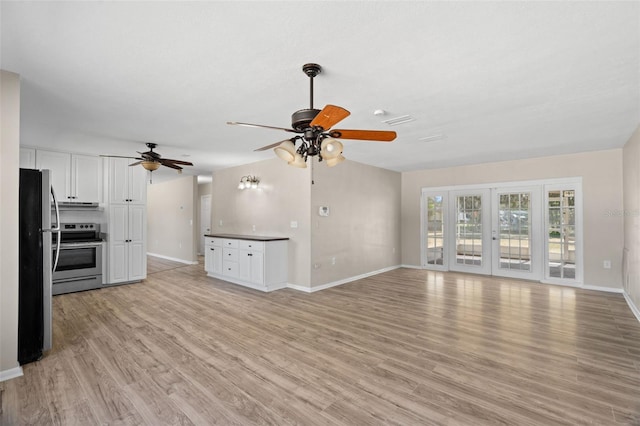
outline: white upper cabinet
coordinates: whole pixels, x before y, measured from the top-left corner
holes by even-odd
[[[43,150],[37,149],[35,153],[35,168],[51,170],[52,184],[59,201],[88,202],[103,203],[103,184],[102,161],[100,157]]]
[[[146,204],[146,170],[140,166],[129,166],[133,160],[124,158],[109,158],[109,203]]]

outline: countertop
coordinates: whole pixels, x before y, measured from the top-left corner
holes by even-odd
[[[261,241],[265,242],[272,241],[289,240],[289,237],[275,237],[252,235],[225,234],[205,234],[205,237],[209,237],[231,239],[243,240],[256,241]]]

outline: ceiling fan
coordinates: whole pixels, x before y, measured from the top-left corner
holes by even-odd
[[[161,165],[167,167],[177,170],[179,174],[182,173],[182,166],[193,166],[192,162],[189,162],[178,160],[162,158],[160,154],[153,151],[158,145],[154,143],[146,143],[146,145],[150,150],[146,152],[141,152],[137,151],[140,156],[138,157],[121,156],[113,155],[100,155],[103,157],[128,158],[138,160],[140,160],[128,165],[133,166],[140,165],[150,172],[157,170]]]
[[[273,148],[276,154],[290,165],[306,169],[306,161],[309,156],[318,156],[319,161],[325,160],[329,167],[335,166],[344,160],[343,151],[343,144],[335,138],[358,140],[388,142],[393,141],[397,136],[395,131],[331,129],[334,125],[350,115],[349,111],[341,107],[333,105],[326,105],[322,110],[314,109],[313,104],[313,80],[321,71],[321,66],[314,63],[307,63],[301,69],[310,79],[310,108],[297,111],[292,114],[292,129],[286,128],[239,122],[227,122],[227,124],[280,130],[300,134],[291,138],[256,149],[255,151],[261,151]],[[296,149],[295,145],[297,141],[301,141],[300,146]]]

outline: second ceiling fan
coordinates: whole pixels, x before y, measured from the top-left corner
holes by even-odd
[[[332,127],[350,115],[349,111],[341,107],[333,105],[326,105],[322,110],[314,109],[313,104],[313,80],[321,71],[321,66],[314,63],[307,63],[302,68],[303,72],[310,78],[310,108],[297,111],[292,114],[292,129],[240,122],[227,122],[227,124],[281,130],[298,134],[297,136],[256,149],[255,151],[261,151],[273,148],[277,155],[291,165],[296,167],[305,168],[307,157],[317,155],[320,162],[324,159],[329,167],[335,166],[346,159],[342,154],[343,144],[335,138],[358,140],[387,142],[393,141],[397,136],[395,131],[364,130],[332,129]],[[302,142],[299,147],[295,146],[298,141]]]

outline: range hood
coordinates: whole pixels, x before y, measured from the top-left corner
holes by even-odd
[[[95,210],[99,208],[99,202],[73,202],[63,201],[58,203],[59,208],[62,210],[89,210],[93,209]],[[53,209],[53,204],[52,207]]]

